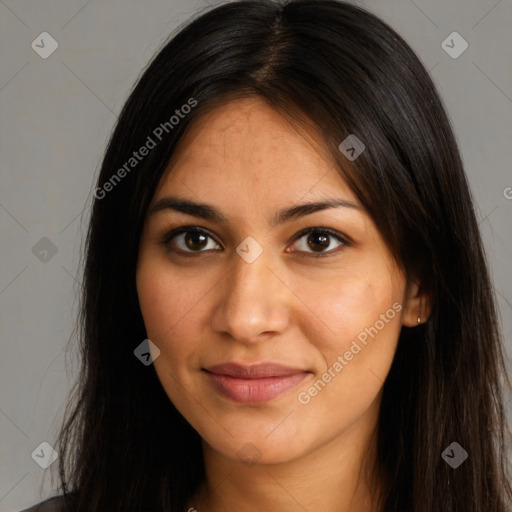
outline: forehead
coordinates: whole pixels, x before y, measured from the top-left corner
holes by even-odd
[[[247,192],[268,194],[272,190],[278,190],[292,200],[297,200],[308,194],[319,199],[334,189],[355,201],[354,196],[340,176],[336,163],[313,125],[305,126],[292,123],[259,97],[249,97],[228,102],[199,117],[188,128],[170,161],[159,185],[156,195],[169,191],[191,191],[201,198],[213,195],[228,186],[230,190],[236,189],[241,193]]]

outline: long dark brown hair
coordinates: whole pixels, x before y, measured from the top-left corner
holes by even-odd
[[[384,240],[409,279],[419,280],[432,305],[431,317],[421,326],[402,329],[393,363],[385,382],[378,431],[378,467],[384,477],[380,499],[382,512],[508,512],[512,499],[506,456],[507,429],[501,380],[508,386],[495,301],[470,192],[453,132],[434,84],[416,55],[400,36],[378,18],[360,8],[333,0],[300,0],[285,2],[261,0],[227,3],[197,16],[173,36],[142,74],[123,109],[109,142],[96,187],[86,244],[79,325],[81,368],[70,398],[58,440],[60,489],[66,498],[69,512],[156,511],[182,512],[204,478],[200,437],[169,401],[152,365],[144,366],[134,355],[134,349],[147,337],[137,297],[135,275],[139,242],[145,215],[157,185],[184,132],[193,120],[228,100],[256,95],[299,126],[315,125],[339,165],[339,171],[373,219]],[[364,142],[366,150],[349,165],[337,146],[351,133]],[[454,470],[441,455],[455,441],[468,453],[468,459]],[[148,136],[155,144],[144,157],[127,165],[134,152],[148,143]],[[178,122],[170,117],[185,104],[196,106],[183,110]]]

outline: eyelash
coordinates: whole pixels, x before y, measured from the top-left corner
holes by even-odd
[[[348,238],[338,232],[328,228],[320,227],[312,227],[303,229],[296,234],[292,241],[295,242],[305,235],[312,233],[327,235],[334,238],[342,244],[337,248],[318,253],[306,251],[292,251],[316,258],[329,256],[340,251],[345,247],[349,247],[352,245]],[[171,248],[170,243],[176,236],[185,233],[200,233],[214,240],[216,244],[221,245],[212,237],[208,231],[200,227],[191,225],[192,226],[184,226],[173,229],[162,236],[158,243],[164,245],[170,252],[188,257],[199,255],[209,251],[185,251],[181,249],[177,249]]]

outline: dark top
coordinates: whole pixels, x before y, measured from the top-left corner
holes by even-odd
[[[56,497],[53,497],[46,500],[27,509],[23,510],[19,512],[63,512],[63,499],[60,495]]]

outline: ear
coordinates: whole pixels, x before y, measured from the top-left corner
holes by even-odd
[[[407,327],[415,327],[426,322],[430,316],[431,312],[431,302],[429,297],[422,287],[420,281],[410,284],[406,293],[406,296],[404,312],[402,318],[403,325]]]

